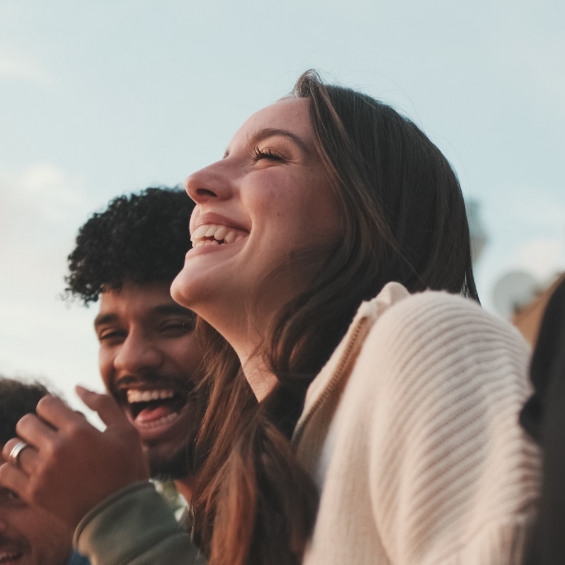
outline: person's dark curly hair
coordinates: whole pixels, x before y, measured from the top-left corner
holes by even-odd
[[[0,446],[4,445],[8,440],[16,436],[16,424],[26,413],[35,413],[37,404],[42,397],[49,394],[49,390],[41,384],[36,382],[27,383],[17,380],[0,377]]]
[[[161,187],[145,189],[139,193],[120,196],[112,200],[105,211],[94,214],[81,228],[76,239],[76,247],[68,257],[69,275],[65,278],[67,295],[78,296],[86,305],[98,300],[100,293],[108,289],[119,290],[126,281],[141,284],[156,282],[171,282],[183,267],[185,255],[191,246],[188,224],[194,205],[185,192],[179,189]]]

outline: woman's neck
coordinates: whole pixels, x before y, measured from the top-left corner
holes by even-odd
[[[286,278],[266,277],[264,283],[249,291],[246,297],[242,293],[211,295],[195,303],[184,301],[182,295],[175,296],[175,285],[173,284],[173,297],[182,305],[190,309],[203,319],[221,335],[232,347],[239,359],[243,372],[259,403],[270,393],[278,382],[276,377],[265,362],[265,344],[270,342],[268,337],[273,330],[273,326],[282,310],[305,285],[304,276],[301,275],[299,285],[295,270],[291,268]],[[301,270],[308,271],[314,265],[319,266],[320,257],[314,258],[309,256],[310,262]],[[309,272],[308,277],[313,275]]]
[[[242,358],[239,352],[237,352],[240,359],[245,376],[259,403],[269,394],[276,384],[277,380],[274,374],[268,370],[260,354],[252,354],[246,358]]]
[[[264,336],[268,331],[268,323],[263,315],[262,328],[250,321],[255,318],[247,311],[237,312],[231,316],[222,316],[204,315],[211,313],[196,312],[220,333],[232,347],[239,358],[244,374],[259,403],[266,397],[276,384],[277,380],[265,363],[263,354]],[[237,323],[245,319],[243,324]]]

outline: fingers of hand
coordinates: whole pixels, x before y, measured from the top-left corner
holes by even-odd
[[[16,429],[17,434],[25,441],[39,448],[48,443],[55,441],[57,434],[56,430],[51,426],[34,414],[29,413],[23,416],[17,424]]]
[[[59,398],[52,396],[45,396],[39,402],[36,411],[39,417],[27,415],[18,423],[18,432],[20,436],[34,444],[40,452],[45,463],[55,466],[61,464],[69,457],[69,453],[88,445],[102,433],[91,425],[83,415],[74,411]],[[20,434],[20,425],[22,429]]]
[[[51,425],[56,429],[63,429],[70,424],[77,421],[80,417],[61,399],[51,395],[45,395],[39,402],[36,409],[37,415]]]
[[[75,386],[76,393],[86,405],[91,409],[97,412],[101,420],[106,426],[117,427],[130,426],[129,422],[113,398],[107,395],[102,395],[86,389],[80,386]]]
[[[2,453],[3,458],[7,462],[6,464],[11,465],[26,475],[30,475],[35,469],[37,465],[39,456],[37,450],[33,446],[28,444],[24,448],[20,450],[15,459],[13,458],[12,451],[22,440],[19,438],[11,438],[4,446]]]
[[[124,453],[130,453],[129,458],[130,462],[137,462],[137,465],[132,465],[130,471],[135,472],[136,480],[143,480],[149,477],[149,468],[147,460],[143,453],[140,436],[136,428],[132,425],[116,402],[111,396],[99,394],[76,385],[75,389],[78,395],[85,404],[91,409],[97,412],[100,418],[107,427],[103,433],[105,440],[117,446],[122,444]]]

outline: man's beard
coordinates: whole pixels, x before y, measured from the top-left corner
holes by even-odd
[[[183,479],[194,474],[195,468],[194,462],[193,449],[186,447],[174,454],[171,458],[165,459],[161,457],[153,457],[150,449],[148,453],[148,457],[150,468],[151,478],[159,481],[178,480]]]

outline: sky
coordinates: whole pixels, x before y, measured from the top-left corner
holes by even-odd
[[[329,80],[359,89],[390,104],[415,121],[442,150],[458,173],[466,197],[478,200],[488,243],[475,269],[479,290],[485,308],[492,309],[492,287],[509,270],[526,270],[542,285],[565,266],[565,142],[565,3],[560,0],[480,0],[470,3],[448,1],[348,0],[227,1],[73,0],[0,0],[0,374],[48,379],[74,406],[79,404],[71,389],[76,382],[101,390],[97,369],[97,344],[91,324],[98,309],[63,300],[66,259],[80,225],[114,196],[151,186],[179,184],[191,172],[220,158],[232,135],[249,115],[289,92],[298,76],[306,69],[317,68]]]

